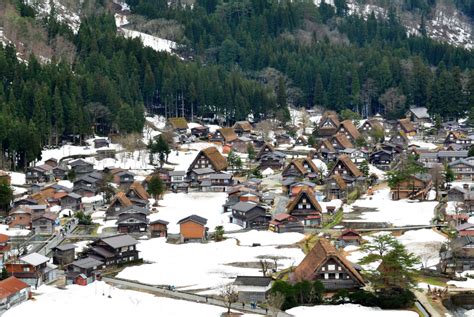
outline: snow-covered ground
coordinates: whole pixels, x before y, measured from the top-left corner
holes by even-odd
[[[234,238],[239,240],[241,246],[250,246],[255,243],[259,243],[263,246],[288,245],[296,243],[302,240],[306,235],[299,233],[276,233],[269,231],[259,231],[253,230],[248,232],[242,233],[230,234],[225,236]]]
[[[26,181],[25,180],[25,175],[24,173],[12,172],[8,172],[8,173],[10,176],[11,180],[11,184],[14,185],[24,185]]]
[[[447,241],[446,237],[430,229],[422,229],[420,230],[408,231],[401,236],[396,238],[407,248],[408,251],[413,253],[420,258],[421,262],[421,266],[426,267],[432,267],[439,263],[439,251],[442,245]]]
[[[9,226],[7,225],[0,224],[0,234],[4,234],[12,237],[15,236],[24,236],[28,235],[31,231],[26,229],[17,229],[9,228]]]
[[[137,248],[144,260],[152,263],[138,266],[125,268],[117,277],[132,280],[136,280],[150,284],[163,285],[172,285],[185,289],[211,289],[215,291],[221,286],[232,282],[237,275],[250,275],[261,276],[258,256],[279,256],[287,258],[278,261],[280,268],[296,265],[303,259],[304,253],[298,248],[280,248],[273,246],[250,247],[237,245],[237,240],[230,238],[221,242],[174,244],[166,243],[165,238],[158,238],[145,241],[141,241]],[[253,266],[245,267],[249,262],[253,262]],[[239,237],[244,240],[244,236]]]
[[[390,199],[390,189],[386,188],[374,192],[374,196],[368,196],[364,195],[361,199],[355,201],[350,207],[349,212],[352,211],[354,207],[367,208],[372,208],[376,211],[370,211],[362,212],[359,220],[348,220],[346,221],[361,222],[387,222],[396,226],[419,225],[429,225],[434,215],[434,209],[437,203],[436,201],[424,201],[424,202],[405,200],[406,199],[395,201]]]
[[[417,146],[421,149],[432,150],[434,150],[438,148],[438,146],[432,143],[417,140],[414,140],[410,141],[409,145],[413,145]]]
[[[163,51],[170,53],[176,46],[175,42],[164,39],[151,35],[137,31],[124,28],[120,28],[126,38],[140,38],[144,46],[149,47],[158,52]]]
[[[87,286],[69,285],[64,290],[44,285],[34,292],[40,294],[35,296],[35,300],[30,300],[7,311],[3,317],[21,317],[34,315],[43,316],[55,317],[62,317],[66,315],[70,317],[97,316],[101,315],[118,317],[141,316],[153,315],[157,311],[159,316],[173,317],[190,316],[207,317],[220,316],[226,309],[221,307],[155,296],[150,294],[128,290],[124,290],[113,287],[103,282],[97,281]]]
[[[344,316],[359,317],[376,317],[380,316],[389,317],[415,317],[419,315],[415,312],[411,311],[393,310],[384,310],[374,307],[369,307],[353,304],[346,304],[342,305],[320,305],[309,307],[304,306],[296,307],[286,311],[288,313],[296,317],[330,316],[337,317]]]
[[[179,233],[179,228],[178,221],[193,214],[206,218],[208,220],[207,225],[210,231],[214,230],[215,226],[223,225],[225,230],[238,230],[242,228],[237,225],[229,223],[229,219],[228,214],[223,214],[223,205],[227,198],[227,193],[212,193],[193,192],[189,193],[169,193],[164,195],[163,199],[159,201],[158,213],[150,214],[150,222],[159,219],[169,221],[168,230],[169,233]]]

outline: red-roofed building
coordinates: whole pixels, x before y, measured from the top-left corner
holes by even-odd
[[[13,276],[12,276],[0,282],[0,310],[8,309],[25,301],[30,298],[30,285]]]

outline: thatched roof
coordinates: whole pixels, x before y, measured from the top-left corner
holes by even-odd
[[[226,169],[228,165],[225,157],[221,155],[221,153],[214,147],[210,147],[200,151],[210,162],[216,172],[218,172]],[[198,154],[199,155],[195,158],[197,159],[200,155]]]
[[[148,200],[149,198],[149,196],[145,189],[140,182],[136,181],[130,185],[130,186],[127,192],[127,196],[129,196],[130,191],[136,192],[135,193],[136,197],[137,197],[143,200]]]
[[[123,207],[129,207],[133,205],[131,201],[130,201],[128,197],[126,197],[125,193],[121,192],[120,192],[116,194],[112,200],[109,206],[110,206],[114,205],[117,200]]]
[[[341,133],[337,133],[334,137],[335,141],[342,147],[345,149],[350,148],[354,148],[353,144],[350,141],[345,135]]]
[[[363,175],[362,173],[357,166],[353,163],[349,157],[345,155],[342,155],[338,157],[338,161],[336,162],[335,167],[340,163],[342,163],[354,176],[355,177],[362,177]]]
[[[291,213],[292,209],[293,211],[297,205],[300,201],[302,199],[306,197],[309,201],[311,204],[317,211],[322,212],[322,209],[318,201],[317,201],[313,192],[309,187],[305,187],[299,191],[297,196],[287,204],[287,210]]]
[[[264,144],[260,149],[256,156],[257,159],[261,159],[259,158],[265,153],[265,149],[267,149],[272,153],[274,152],[274,148],[271,144],[267,143],[264,143]]]
[[[409,118],[404,118],[406,119],[402,119],[398,120],[398,122],[400,125],[400,126],[405,133],[416,132],[416,130]]]
[[[295,268],[294,276],[297,281],[308,280],[314,280],[318,278],[317,274],[320,269],[331,258],[347,270],[347,273],[361,286],[365,285],[363,279],[359,272],[354,268],[353,264],[346,259],[342,254],[338,252],[332,244],[326,239],[320,238],[316,243],[312,250],[308,253],[301,263]]]
[[[234,124],[233,129],[236,130],[240,130],[245,132],[249,132],[253,130],[253,128],[249,121],[238,121]]]
[[[330,152],[334,152],[336,151],[332,144],[328,139],[324,139],[324,141],[323,139],[320,145],[320,148],[324,148],[323,147],[329,151]]]
[[[238,137],[233,128],[227,127],[229,128],[221,128],[217,130],[223,135],[225,142],[231,142],[235,141]]]
[[[356,127],[353,123],[352,120],[345,120],[340,123],[339,131],[340,130],[342,126],[351,136],[354,140],[361,136],[360,135],[360,134]]]
[[[186,119],[183,117],[175,117],[171,118],[168,118],[168,122],[172,127],[174,129],[186,129],[188,128],[188,124]]]
[[[334,175],[330,178],[333,178],[338,186],[341,190],[345,190],[347,187],[347,185],[342,177],[343,176],[338,175]]]

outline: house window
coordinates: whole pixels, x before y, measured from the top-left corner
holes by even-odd
[[[330,265],[332,264],[328,265],[328,270],[331,271],[335,271],[335,265]]]
[[[30,272],[30,267],[23,267],[23,271],[26,272]]]
[[[328,275],[328,279],[332,280],[336,278],[336,274],[334,273],[329,273]]]

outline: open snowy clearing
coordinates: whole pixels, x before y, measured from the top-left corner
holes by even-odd
[[[49,286],[42,286],[34,293],[39,293],[34,300],[30,300],[7,311],[3,316],[8,317],[21,317],[33,315],[38,315],[38,312],[48,312],[48,317],[63,317],[67,311],[67,316],[71,317],[98,316],[102,315],[119,317],[140,316],[146,316],[153,315],[153,312],[159,312],[158,316],[177,317],[185,316],[218,317],[226,308],[155,296],[154,295],[128,290],[122,290],[111,286],[103,282],[97,281],[87,286],[70,285],[64,290]]]
[[[247,246],[238,246],[236,240],[231,238],[221,242],[176,244],[167,244],[165,238],[157,238],[146,241],[141,241],[137,248],[144,260],[152,263],[138,266],[125,268],[117,277],[157,285],[173,285],[179,288],[188,289],[197,289],[201,290],[212,289],[217,293],[220,286],[233,282],[237,275],[248,275],[261,276],[258,256],[279,256],[287,258],[278,261],[280,269],[299,264],[305,254],[298,248],[279,248],[272,246],[251,247]],[[239,237],[243,239],[244,233]]]
[[[222,225],[226,231],[231,230],[237,230],[242,229],[240,226],[229,223],[229,213],[223,214],[223,205],[227,198],[227,193],[212,193],[192,192],[190,193],[169,193],[164,195],[163,199],[159,201],[158,213],[150,214],[150,222],[159,219],[164,220],[169,222],[168,229],[168,233],[179,233],[179,228],[178,221],[193,214],[206,218],[208,221],[206,226],[213,232],[215,226]]]
[[[263,246],[267,246],[288,245],[296,243],[304,239],[305,235],[300,233],[290,233],[292,232],[284,233],[276,233],[269,231],[261,231],[253,230],[248,232],[243,233],[239,233],[226,235],[227,237],[231,237],[239,240],[241,246],[250,246],[254,244],[254,243],[258,243]]]
[[[380,316],[389,317],[415,317],[419,315],[415,312],[411,311],[393,310],[382,310],[376,307],[369,307],[353,304],[346,304],[342,305],[320,305],[309,307],[302,306],[293,308],[286,311],[286,312],[296,317],[331,316],[338,317],[340,316],[363,317],[376,317]]]
[[[424,201],[424,202],[405,200],[406,199],[395,201],[390,199],[390,191],[388,188],[384,188],[375,192],[373,196],[369,196],[365,195],[360,199],[354,202],[349,208],[349,212],[354,210],[354,206],[362,209],[367,208],[373,209],[375,211],[363,211],[359,220],[348,220],[346,221],[359,222],[385,222],[393,224],[395,226],[422,225],[429,225],[434,215],[434,209],[437,203],[436,201]]]

